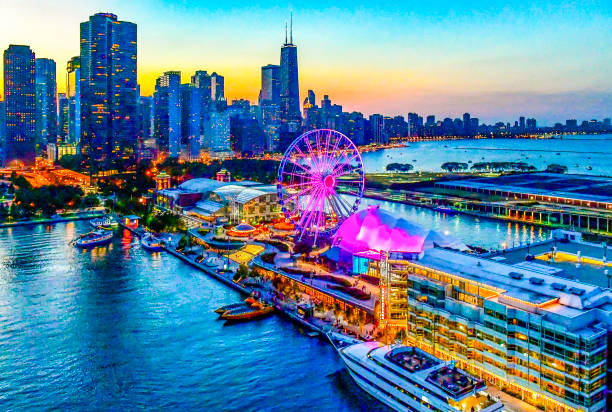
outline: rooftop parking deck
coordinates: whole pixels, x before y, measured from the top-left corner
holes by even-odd
[[[531,265],[534,269],[540,266],[551,269],[555,276],[565,279],[573,280],[602,287],[608,287],[608,279],[603,270],[607,270],[612,275],[612,251],[607,251],[600,245],[578,242],[563,243],[551,240],[543,244],[527,246],[507,251],[502,251],[490,257],[497,262],[515,266],[525,266],[527,255],[536,256],[535,265]],[[607,255],[606,267],[602,264],[604,253]],[[577,261],[578,251],[582,259],[579,265]],[[552,257],[553,248],[556,248],[555,258]]]

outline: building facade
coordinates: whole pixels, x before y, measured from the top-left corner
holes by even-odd
[[[35,63],[36,89],[36,120],[37,142],[41,147],[49,143],[55,143],[57,140],[57,96],[56,73],[56,64],[54,60],[45,58],[36,58]]]
[[[178,71],[168,71],[157,79],[156,84],[154,98],[154,124],[155,126],[154,135],[157,140],[159,149],[163,151],[167,151],[170,157],[178,158],[180,152],[181,134],[181,73]]]
[[[608,336],[605,323],[610,321],[610,309],[589,301],[607,302],[609,293],[598,288],[560,278],[510,267],[502,264],[443,250],[432,249],[421,260],[405,260],[386,256],[380,261],[381,285],[382,318],[390,328],[405,330],[408,341],[445,359],[454,359],[465,369],[528,402],[552,411],[605,411]]]
[[[195,160],[199,158],[201,146],[201,133],[202,103],[201,92],[205,89],[201,89],[190,83],[181,85],[181,131],[182,143],[188,148],[188,158]]]
[[[292,23],[291,26],[288,40],[287,37],[281,49],[280,68],[280,103],[281,125],[285,132],[294,133],[298,131],[302,121],[300,109],[299,86],[297,47],[293,44],[292,31]]]
[[[138,96],[137,89],[137,26],[133,23],[118,20],[116,15],[109,13],[96,13],[86,22],[80,24],[80,66],[82,152],[91,165],[108,164],[115,159],[133,156],[136,148],[137,124],[136,125]]]
[[[210,77],[210,81],[211,99],[215,101],[223,100],[225,98],[224,83],[224,77],[220,75],[215,72],[213,72]]]
[[[4,52],[3,60],[4,66],[5,125],[5,163],[14,160],[19,160],[29,163],[33,163],[36,155],[36,87],[35,64],[35,55],[28,45],[10,45]]]

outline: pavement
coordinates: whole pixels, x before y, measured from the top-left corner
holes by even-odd
[[[491,396],[500,400],[504,405],[504,410],[512,412],[541,412],[541,410],[536,407],[529,404],[502,391],[498,388],[488,383],[487,386],[487,391]]]

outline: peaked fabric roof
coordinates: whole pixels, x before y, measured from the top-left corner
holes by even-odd
[[[451,237],[446,237],[402,218],[398,218],[378,206],[373,206],[357,212],[343,222],[334,236],[336,245],[352,254],[369,250],[375,251],[420,253],[435,245],[460,249],[466,247]]]

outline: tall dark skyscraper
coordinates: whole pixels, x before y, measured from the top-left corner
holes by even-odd
[[[4,85],[6,126],[5,133],[5,162],[17,159],[22,160],[27,163],[34,163],[36,147],[36,88],[35,65],[35,55],[28,45],[10,45],[4,52]]]
[[[201,114],[201,93],[203,89],[198,88],[194,84],[190,83],[181,85],[181,135],[182,143],[186,145],[189,149],[189,157],[192,159],[198,159],[200,154],[201,132],[202,115]]]
[[[69,98],[67,98],[65,93],[59,93],[58,96],[58,140],[62,143],[69,143],[70,116],[70,102]]]
[[[213,72],[210,77],[211,81],[211,97],[213,101],[218,101],[224,99],[225,94],[224,89],[224,77],[220,75],[215,72]]]
[[[36,125],[37,143],[42,146],[48,143],[56,143],[57,139],[57,95],[56,72],[56,64],[54,60],[45,58],[36,58],[35,63],[36,91]]]
[[[268,150],[273,151],[277,148],[279,141],[280,115],[280,65],[269,64],[261,68],[261,87],[259,95],[259,103],[261,111],[261,119],[264,132],[266,137],[264,147]]]
[[[179,156],[181,137],[181,96],[180,92],[181,82],[181,73],[178,71],[168,71],[158,78],[156,82],[154,98],[154,122],[155,126],[154,135],[157,140],[159,149],[168,152],[170,157],[176,158]]]
[[[261,106],[264,102],[277,104],[280,103],[280,66],[278,65],[269,64],[261,68],[261,88],[259,96],[259,102]]]
[[[109,13],[98,13],[90,17],[89,21],[81,23],[80,32],[80,55],[81,119],[81,150],[91,164],[111,161],[120,157],[125,158],[134,154],[137,138],[137,105],[138,101],[137,82],[137,25],[130,22],[118,21],[116,15]]]
[[[301,124],[302,120],[300,110],[299,85],[298,74],[297,47],[293,44],[292,31],[292,21],[291,19],[289,34],[289,39],[286,32],[285,44],[281,47],[280,70],[280,79],[281,121],[284,131],[289,132],[297,132]]]

